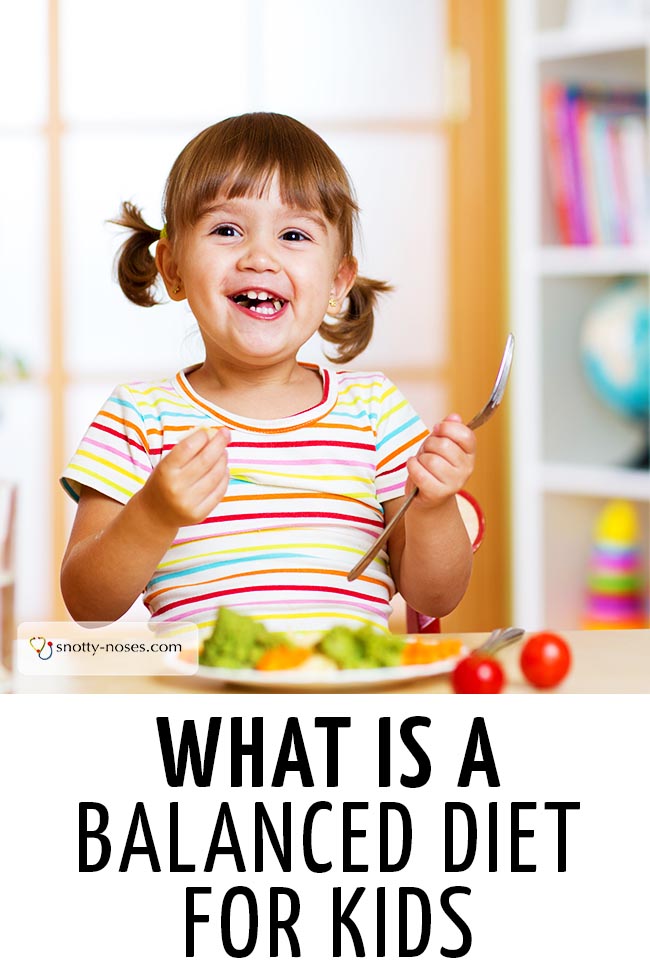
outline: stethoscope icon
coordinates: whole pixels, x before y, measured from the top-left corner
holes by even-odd
[[[53,645],[52,641],[47,641],[42,637],[37,637],[30,639],[29,643],[33,650],[35,650],[41,660],[49,660],[53,654]]]

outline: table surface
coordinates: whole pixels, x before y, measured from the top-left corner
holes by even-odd
[[[639,630],[581,631],[559,632],[569,643],[573,659],[571,671],[561,685],[552,692],[538,692],[523,679],[518,664],[521,641],[499,652],[498,657],[507,674],[505,693],[650,693],[650,629]],[[28,677],[17,673],[12,688],[20,693],[278,693],[267,688],[251,690],[194,677],[82,677],[66,678]],[[353,688],[354,693],[450,693],[452,688],[447,674],[377,687]],[[487,634],[443,634],[447,637],[459,636],[469,648],[476,647]]]

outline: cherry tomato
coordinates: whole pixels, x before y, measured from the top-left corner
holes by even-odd
[[[520,664],[523,674],[530,683],[539,688],[551,688],[557,686],[567,674],[571,665],[571,654],[567,643],[559,636],[551,632],[541,632],[529,638],[523,645],[520,658]]]
[[[455,693],[500,693],[504,684],[505,679],[503,670],[499,662],[489,655],[471,654],[461,659],[452,673],[452,684]]]

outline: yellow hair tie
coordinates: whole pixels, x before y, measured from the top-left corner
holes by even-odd
[[[168,237],[167,230],[167,226],[168,225],[164,224],[162,229],[160,232],[159,239],[167,239]]]

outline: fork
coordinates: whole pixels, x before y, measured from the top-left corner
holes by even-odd
[[[521,628],[511,627],[494,629],[485,640],[479,645],[471,650],[469,654],[493,654],[497,649],[501,649],[520,639],[525,634],[525,630]]]
[[[482,408],[467,424],[470,429],[475,430],[487,421],[502,401],[509,376],[512,363],[514,348],[514,337],[512,333],[508,333],[501,361],[495,382],[488,400]],[[386,541],[396,526],[401,520],[419,491],[416,486],[405,499],[402,505],[367,552],[346,576],[349,581],[354,581],[372,561],[382,549]]]

